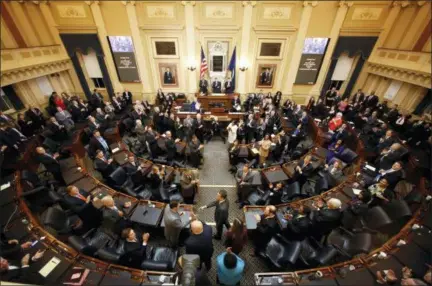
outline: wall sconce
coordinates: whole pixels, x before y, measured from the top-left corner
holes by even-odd
[[[187,69],[191,71],[197,70],[196,69],[196,67],[191,65],[192,66],[188,66]]]
[[[244,72],[245,71],[248,69],[247,60],[243,58],[240,60],[239,67],[240,71]]]

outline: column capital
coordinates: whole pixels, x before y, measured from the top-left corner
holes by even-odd
[[[181,1],[181,3],[183,6],[192,5],[190,6],[195,6],[196,2],[197,1]]]
[[[242,1],[242,5],[245,6],[251,5],[249,6],[254,7],[255,7],[255,6],[257,3],[257,1]]]
[[[316,7],[318,5],[318,1],[304,1],[303,3],[303,7],[308,7],[310,5],[312,7]]]
[[[94,0],[92,1],[85,1],[86,4],[90,6],[93,4],[99,5],[100,3],[100,1]]]
[[[417,5],[421,7],[422,6],[428,1],[417,1]]]
[[[402,8],[408,7],[411,4],[410,1],[394,1],[392,5],[394,7],[400,6]]]
[[[347,6],[345,7],[349,7],[348,8],[353,6],[354,2],[352,1],[340,1],[338,4],[340,8]]]
[[[32,1],[32,3],[34,3],[36,5],[42,4],[40,3],[43,1]]]
[[[122,4],[126,6],[129,4],[133,6],[136,4],[136,1],[121,1]]]

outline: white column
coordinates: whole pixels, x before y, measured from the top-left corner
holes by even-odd
[[[318,1],[303,1],[303,8],[300,21],[299,27],[297,33],[296,39],[289,69],[287,77],[286,77],[283,89],[283,93],[287,95],[293,95],[293,87],[295,79],[300,62],[305,38],[312,13],[312,9],[318,5]]]
[[[195,66],[197,68],[193,71],[187,70],[185,74],[188,79],[188,93],[195,93],[198,88],[198,81],[196,73],[200,67],[198,59],[196,57],[195,46],[196,48],[195,32],[194,11],[195,1],[182,1],[182,3],[185,7],[185,22],[186,38],[187,56],[187,60],[186,62],[188,66],[191,65]]]
[[[60,38],[58,29],[49,6],[50,2],[46,1],[42,2],[41,3],[40,8],[43,16],[46,22],[56,45],[61,45],[62,43],[61,38]],[[63,44],[62,47],[63,49]]]
[[[239,60],[240,65],[250,65],[250,62],[248,60],[250,41],[250,37],[252,24],[252,20],[253,8],[256,4],[257,1],[243,1],[244,10],[243,13],[243,18],[241,39],[240,56],[240,62]],[[237,91],[241,94],[246,93],[246,80],[247,74],[250,69],[244,71],[238,71],[238,86]]]
[[[324,81],[326,76],[331,62],[331,58],[336,45],[340,30],[344,21],[346,15],[348,11],[348,8],[352,6],[353,2],[340,1],[338,10],[334,20],[332,28],[330,34],[330,41],[327,48],[325,56],[322,63],[321,68],[319,75],[315,84],[310,91],[309,95],[314,96],[319,95]]]
[[[108,41],[107,37],[107,33],[104,22],[100,7],[101,3],[100,1],[84,1],[89,5],[91,9],[92,13],[97,29],[99,38],[104,54],[105,61],[110,78],[113,85],[114,92],[118,92],[124,89],[119,81],[111,52]]]
[[[409,3],[408,1],[394,1],[391,8],[389,13],[386,19],[381,32],[377,41],[374,47],[373,52],[375,52],[377,48],[379,48],[383,46],[387,38],[390,33],[395,22],[400,12],[402,7],[406,7],[410,4]]]
[[[135,4],[135,1],[122,1],[123,4],[126,5],[126,9],[133,40],[134,44],[136,60],[137,65],[142,85],[142,93],[151,93],[153,89],[152,82],[154,81],[149,78],[147,63],[144,52],[143,43],[141,38],[141,34],[139,28]]]

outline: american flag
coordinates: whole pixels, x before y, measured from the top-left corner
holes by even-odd
[[[201,61],[200,74],[200,78],[203,78],[206,74],[208,70],[207,62],[205,56],[202,46],[201,47]]]

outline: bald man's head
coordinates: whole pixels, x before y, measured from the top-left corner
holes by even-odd
[[[276,207],[272,205],[270,205],[266,207],[264,211],[264,215],[267,216],[272,215],[276,213]]]
[[[193,234],[197,235],[203,232],[203,225],[201,221],[196,220],[191,223],[191,230]]]

